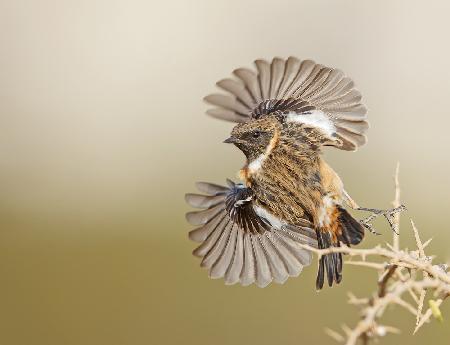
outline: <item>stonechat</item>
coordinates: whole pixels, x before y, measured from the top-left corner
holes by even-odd
[[[345,190],[340,177],[324,160],[321,154],[324,145],[352,152],[366,143],[366,132],[369,127],[366,116],[367,110],[361,101],[361,93],[354,87],[354,82],[341,71],[310,61],[291,57],[287,59],[275,58],[271,61],[255,60],[256,71],[244,68],[235,69],[234,77],[221,80],[216,84],[228,94],[211,94],[204,99],[215,107],[206,112],[213,117],[238,123],[224,142],[235,145],[246,156],[246,165],[239,171],[240,183],[230,181],[224,186],[204,182],[196,184],[202,194],[186,194],[188,204],[203,210],[186,213],[187,221],[199,227],[189,233],[191,239],[201,243],[193,254],[201,258],[201,266],[207,268],[211,278],[224,278],[226,283],[247,285],[255,283],[262,288],[271,282],[284,283],[288,277],[299,275],[303,268],[311,263],[312,255],[301,243],[318,248],[359,244],[363,238],[365,227],[348,212],[345,207],[359,208]],[[329,286],[342,280],[342,255],[337,252],[320,257],[315,288],[322,289],[326,275]]]

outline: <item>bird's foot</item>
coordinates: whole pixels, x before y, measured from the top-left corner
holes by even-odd
[[[356,209],[373,213],[366,218],[360,220],[360,223],[369,231],[374,234],[379,235],[375,230],[371,222],[380,216],[384,216],[388,222],[391,229],[394,233],[398,235],[398,225],[395,221],[395,215],[398,213],[406,210],[406,206],[402,205],[395,208],[384,210],[370,208],[366,208],[360,207]]]

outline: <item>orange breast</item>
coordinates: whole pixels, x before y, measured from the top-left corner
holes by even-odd
[[[239,172],[239,178],[244,182],[247,187],[251,187],[252,183],[252,181],[250,173],[247,164],[246,166],[242,168]]]

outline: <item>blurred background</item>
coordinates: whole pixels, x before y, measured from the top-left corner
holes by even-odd
[[[184,221],[184,193],[194,191],[194,181],[203,180],[222,183],[227,176],[233,178],[245,160],[239,150],[221,143],[233,125],[206,117],[203,96],[215,90],[214,83],[239,66],[251,66],[253,59],[293,55],[340,68],[354,78],[368,106],[371,125],[369,144],[355,154],[327,150],[327,158],[346,183],[346,188],[362,206],[388,208],[393,197],[392,177],[397,160],[401,164],[402,197],[409,210],[402,220],[402,245],[412,246],[407,217],[413,217],[424,239],[435,238],[429,250],[448,262],[450,234],[446,223],[449,203],[450,137],[446,131],[449,127],[450,51],[448,42],[450,2],[446,1],[272,1],[202,1],[2,0],[0,6],[0,344],[17,345],[261,344],[334,343],[323,332],[324,327],[338,329],[343,322],[352,325],[359,319],[356,310],[346,304],[347,291],[366,296],[375,289],[375,273],[346,266],[344,282],[336,288],[315,292],[315,263],[298,278],[267,288],[224,286],[223,281],[211,281],[191,253],[195,245],[186,238],[191,227]],[[414,318],[400,309],[389,311],[387,320],[403,330],[403,335],[386,337],[384,344],[448,344],[450,336],[450,306],[443,307],[445,323],[432,322],[413,337]],[[391,240],[391,231],[380,221],[381,237],[368,235],[363,247]]]

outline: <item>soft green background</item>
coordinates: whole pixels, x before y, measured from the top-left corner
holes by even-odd
[[[401,179],[404,199],[424,238],[435,237],[429,252],[439,256],[440,261],[449,261],[449,236],[447,222],[449,199],[449,129],[450,51],[448,41],[450,4],[446,1],[228,1],[129,1],[1,0],[0,13],[0,344],[4,345],[277,344],[333,344],[323,332],[324,327],[337,328],[344,323],[351,325],[359,319],[355,309],[345,303],[347,290],[363,296],[375,290],[375,274],[347,266],[341,287],[314,292],[315,266],[308,269],[298,278],[263,289],[224,286],[223,281],[211,281],[190,254],[195,245],[188,240],[183,193],[194,190],[194,180],[222,181],[233,176],[243,163],[242,155],[232,147],[221,144],[232,126],[204,116],[203,96],[214,90],[214,82],[241,65],[249,66],[255,58],[294,55],[341,68],[354,78],[369,108],[371,124],[369,144],[356,154],[327,151],[330,162],[342,177],[348,190],[361,205],[387,208],[393,196],[392,177],[397,159],[401,161]],[[388,310],[386,321],[403,329],[403,335],[386,337],[384,344],[450,344],[450,306],[443,307],[445,323],[426,325],[415,337],[411,336],[415,320],[403,310]],[[369,236],[363,247],[391,240],[391,232],[378,222],[382,237]],[[403,222],[404,243],[411,245],[406,217]]]

